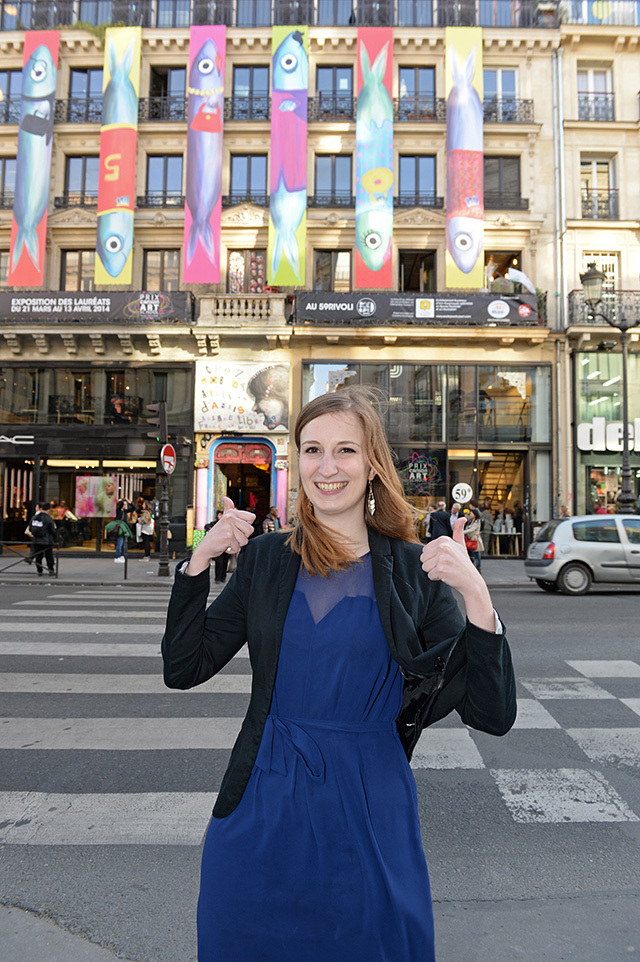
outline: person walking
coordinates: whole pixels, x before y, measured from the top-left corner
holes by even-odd
[[[132,506],[126,498],[122,498],[117,503],[116,508],[115,521],[125,523],[115,526],[116,536],[115,556],[114,563],[124,563],[125,541],[127,536],[128,522]]]
[[[150,561],[151,547],[155,529],[155,523],[149,502],[143,501],[138,517],[137,523],[140,523],[140,534],[143,545],[144,555],[140,560],[146,562]]]
[[[434,962],[433,908],[418,815],[416,788],[409,760],[423,729],[456,709],[466,725],[497,735],[507,732],[516,718],[515,683],[508,644],[485,583],[468,558],[460,519],[452,534],[422,546],[416,537],[414,512],[406,502],[371,391],[363,387],[349,387],[313,399],[301,410],[294,429],[301,481],[294,530],[251,540],[253,515],[224,498],[225,513],[176,572],[162,645],[165,684],[187,690],[218,673],[248,643],[253,674],[251,702],[219,791],[203,848],[198,913],[198,960],[204,962],[368,960]],[[210,559],[239,550],[237,568],[227,586],[207,609]],[[460,591],[467,609],[465,621],[450,589]]]
[[[269,508],[269,511],[262,524],[262,533],[268,533],[280,530],[281,524],[277,507],[274,505]]]
[[[430,532],[430,542],[442,536],[451,537],[452,533],[450,521],[450,514],[446,509],[446,503],[440,500],[437,505],[437,509],[431,513],[429,530]]]
[[[43,576],[43,555],[46,562],[49,575],[55,575],[55,567],[52,546],[56,543],[57,537],[56,525],[50,514],[39,504],[35,504],[34,513],[26,529],[31,533],[32,539],[30,543],[31,555],[27,562],[32,563],[34,559],[38,576]]]

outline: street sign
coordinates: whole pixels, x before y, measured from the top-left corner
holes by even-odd
[[[160,454],[160,459],[164,472],[169,475],[172,474],[176,466],[176,453],[172,444],[165,444],[162,448]]]

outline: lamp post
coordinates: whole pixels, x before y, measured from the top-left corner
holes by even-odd
[[[597,270],[595,263],[590,263],[586,272],[580,275],[584,300],[595,317],[600,317],[611,326],[619,330],[622,350],[622,384],[623,404],[622,419],[623,424],[622,437],[622,471],[621,486],[618,494],[617,501],[622,513],[635,513],[636,498],[632,488],[632,476],[629,457],[629,436],[627,362],[628,329],[638,326],[638,322],[621,316],[616,322],[599,309],[602,299],[603,283],[607,275]]]

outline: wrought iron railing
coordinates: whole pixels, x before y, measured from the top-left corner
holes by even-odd
[[[444,198],[436,195],[435,192],[409,192],[401,190],[394,202],[398,207],[418,207],[442,209],[444,206]]]
[[[525,211],[529,209],[529,201],[518,194],[513,192],[504,192],[484,191],[484,207],[488,210],[516,210]]]
[[[320,92],[308,99],[308,121],[352,121],[355,116],[355,99],[352,94],[328,93]]]
[[[640,291],[603,291],[603,297],[598,309],[615,323],[623,318],[630,319],[636,318],[640,326]],[[594,311],[585,304],[582,289],[571,291],[568,297],[568,326],[577,325],[585,325],[603,327],[609,327],[604,318],[594,315]]]
[[[582,218],[587,219],[596,219],[619,220],[619,193],[618,189],[599,190],[583,189],[581,201]]]
[[[91,123],[100,124],[102,119],[102,96],[78,98],[72,97],[65,100],[55,100],[54,121],[58,123]]]
[[[262,95],[246,96],[235,95],[224,100],[224,119],[229,121],[236,120],[245,120],[264,121],[269,120],[270,114],[270,97],[266,94]]]
[[[0,193],[0,209],[5,210],[13,208],[14,198],[14,193],[11,191],[5,191]]]
[[[138,195],[136,203],[138,208],[146,209],[153,208],[184,208],[185,200],[184,195],[170,191],[161,192],[151,191],[143,195]]]
[[[252,204],[258,206],[265,207],[269,207],[269,198],[266,191],[260,192],[232,192],[231,194],[222,196],[222,207],[227,208],[239,205],[245,203]]]
[[[82,190],[72,191],[65,191],[62,195],[54,197],[54,207],[57,209],[65,209],[73,207],[97,207],[97,202],[98,194],[97,190]]]
[[[488,98],[483,101],[483,114],[485,123],[534,123],[534,113],[533,100],[527,100],[504,98]]]
[[[345,192],[337,191],[316,191],[314,195],[309,195],[307,202],[309,207],[322,208],[332,208],[334,207],[345,208],[355,207],[355,196]]]
[[[15,98],[10,98],[0,101],[0,124],[19,124],[21,108],[21,101],[19,97]]]
[[[140,99],[138,116],[139,122],[160,121],[178,122],[186,120],[186,102],[185,95],[178,96],[164,96],[144,98]]]
[[[400,97],[394,100],[394,119],[399,122],[444,122],[446,118],[446,99],[422,95]]]
[[[578,119],[582,121],[615,121],[615,97],[614,93],[592,93],[578,92]]]

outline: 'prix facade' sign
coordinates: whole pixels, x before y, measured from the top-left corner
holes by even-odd
[[[594,417],[591,422],[581,422],[577,428],[577,446],[580,451],[611,452],[621,452],[623,448],[623,422],[607,422],[604,417]],[[628,430],[629,450],[640,452],[640,418],[635,418],[633,423],[628,422]]]

